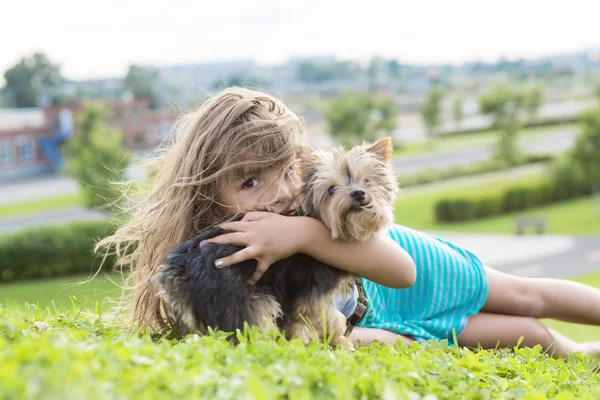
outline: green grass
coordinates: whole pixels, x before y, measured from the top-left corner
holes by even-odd
[[[0,284],[0,301],[21,305],[25,303],[35,304],[44,309],[48,307],[60,309],[69,309],[72,305],[70,297],[74,295],[81,304],[92,307],[96,302],[102,303],[105,297],[117,299],[122,291],[117,284],[122,284],[121,274],[114,274],[108,275],[100,274],[91,280],[89,276],[74,276],[70,277],[11,283],[7,284]]]
[[[516,185],[532,183],[539,180],[540,176],[530,176],[516,179],[510,179],[500,182],[494,182],[456,189],[448,189],[417,195],[400,196],[399,200],[395,203],[395,218],[398,223],[419,230],[482,233],[514,233],[514,224],[517,217],[524,216],[534,216],[545,217],[547,224],[547,233],[580,235],[587,234],[600,234],[600,209],[599,200],[590,197],[568,201],[524,211],[501,216],[460,223],[439,223],[435,221],[434,206],[437,201],[443,199],[482,194],[491,195],[501,192],[507,188]]]
[[[0,205],[0,220],[18,216],[53,210],[57,209],[84,205],[83,197],[81,193],[74,194],[61,195],[17,203],[13,203],[4,205]]]
[[[499,139],[499,132],[495,130],[458,135],[444,136],[422,142],[408,144],[397,148],[394,153],[395,156],[404,156],[415,155],[430,152],[445,152],[474,146],[483,147],[492,145]],[[561,125],[557,125],[526,129],[522,130],[519,135],[519,141],[522,143],[533,143],[541,139],[549,134],[558,130],[568,130],[573,132],[577,132],[578,128],[577,124],[565,124]]]
[[[17,306],[0,306],[0,397],[8,399],[43,399],[58,398],[81,399],[153,399],[176,398],[249,399],[361,398],[410,399],[431,395],[439,399],[485,398],[574,399],[594,399],[600,397],[600,375],[593,370],[596,364],[593,360],[579,356],[567,361],[548,358],[539,347],[485,351],[450,348],[444,343],[381,345],[360,346],[352,353],[315,343],[306,346],[298,341],[288,341],[253,330],[238,335],[242,343],[237,346],[229,345],[221,331],[206,337],[190,336],[181,341],[156,338],[148,334],[140,334],[109,324],[110,320],[99,312],[67,308],[57,312],[40,309],[25,311]],[[580,340],[598,338],[598,327],[584,330],[574,325],[556,323],[553,327]],[[580,280],[600,286],[600,273]],[[24,291],[27,284],[14,284]]]

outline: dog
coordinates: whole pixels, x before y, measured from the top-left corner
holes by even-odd
[[[330,344],[353,348],[345,336],[346,320],[343,314],[333,306],[333,295],[350,295],[356,277],[349,273],[329,266],[304,254],[295,254],[272,265],[255,285],[248,284],[248,280],[258,266],[256,260],[250,260],[222,269],[214,268],[214,261],[242,250],[240,246],[211,243],[199,244],[206,240],[229,232],[218,227],[208,229],[178,247],[168,255],[164,264],[159,266],[152,280],[174,329],[181,336],[191,333],[207,334],[209,327],[232,333],[244,327],[244,322],[267,331],[277,327],[288,339],[296,338],[306,342],[324,339],[323,332],[332,339]],[[306,145],[300,152],[300,168],[303,181],[300,192],[303,210],[307,215],[323,222],[330,230],[334,239],[357,241],[365,241],[394,222],[392,204],[399,189],[391,167],[392,145],[390,138],[383,138],[374,143],[356,146],[347,151],[342,148],[330,150],[315,150]]]

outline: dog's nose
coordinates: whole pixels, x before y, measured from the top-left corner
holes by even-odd
[[[361,202],[364,200],[365,196],[365,192],[362,190],[353,190],[350,192],[350,196],[355,200],[359,202]]]

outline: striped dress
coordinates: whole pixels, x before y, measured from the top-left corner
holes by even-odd
[[[405,289],[392,289],[364,279],[363,283],[369,302],[368,312],[358,326],[362,327],[383,329],[399,334],[409,336],[418,341],[447,339],[453,343],[453,331],[458,336],[466,326],[469,316],[480,311],[487,298],[488,284],[484,267],[479,259],[471,253],[439,238],[398,225],[389,229],[389,234],[412,258],[416,266],[417,277],[414,285]],[[336,300],[336,306],[343,312],[353,308],[356,299]]]

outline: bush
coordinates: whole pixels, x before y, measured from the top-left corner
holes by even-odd
[[[103,259],[93,253],[93,248],[97,240],[112,233],[114,227],[105,222],[98,222],[81,222],[63,226],[53,226],[37,228],[20,232],[0,238],[0,282],[7,282],[20,280],[55,277],[79,273],[95,272]],[[106,260],[106,265],[113,265],[115,260],[111,258]]]
[[[590,194],[592,193],[592,184],[587,180],[583,170],[579,167],[577,163],[573,162],[570,156],[558,158],[553,164],[551,171],[555,183],[554,194],[554,200],[565,200]]]
[[[454,199],[446,199],[438,201],[435,205],[435,214],[437,222],[451,222],[464,221],[509,213],[572,198],[590,194],[590,190],[584,190],[579,182],[573,182],[567,179],[563,182],[554,181],[543,181],[533,186],[518,186],[506,190],[496,197],[477,197]]]

